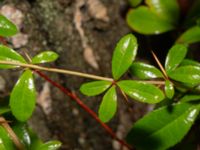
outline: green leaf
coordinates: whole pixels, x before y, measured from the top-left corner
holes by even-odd
[[[197,106],[185,103],[180,103],[178,104],[172,105],[168,107],[163,107],[158,109],[151,112],[141,119],[134,124],[133,127],[129,133],[127,137],[127,139],[128,143],[133,144],[137,149],[144,150],[165,150],[172,146],[181,141],[181,140],[186,134],[189,130],[194,122],[199,112],[199,106]]]
[[[146,4],[151,8],[149,9],[161,18],[165,20],[170,23],[175,24],[178,22],[179,16],[179,6],[176,0],[166,0],[168,1],[164,0],[146,0]]]
[[[155,67],[151,65],[139,62],[134,62],[131,66],[130,70],[133,75],[141,79],[147,79],[158,78],[162,78],[163,76],[161,72]]]
[[[191,95],[186,95],[179,100],[182,102],[187,102],[192,101],[196,101],[200,100],[200,95],[196,95],[190,94]]]
[[[61,146],[61,142],[57,141],[50,141],[46,143],[39,147],[40,148],[36,150],[58,150]]]
[[[129,0],[129,4],[133,7],[135,7],[139,5],[142,1],[143,0]]]
[[[35,106],[36,97],[36,93],[34,83],[32,74],[31,70],[27,69],[21,76],[14,87],[11,93],[10,100],[10,104],[11,110],[16,119],[23,122],[25,121],[31,116]]]
[[[178,39],[176,42],[176,43],[180,43],[189,44],[195,43],[200,41],[200,27],[198,26],[194,26],[184,32]]]
[[[7,37],[15,35],[18,31],[17,27],[10,21],[5,17],[2,15],[0,15],[0,36]]]
[[[184,59],[181,63],[180,65],[183,66],[189,66],[187,65],[194,66],[199,66],[200,68],[200,63],[196,61],[189,59]]]
[[[174,88],[172,83],[168,80],[166,80],[165,85],[165,93],[167,97],[167,98],[172,99],[174,95]]]
[[[117,44],[116,48],[115,48],[112,60],[112,73],[115,80],[119,79],[127,70],[131,65],[133,61],[134,60],[137,53],[138,43],[137,45],[137,40],[135,36],[131,34],[128,34],[121,38],[119,42]]]
[[[13,143],[11,138],[5,129],[1,126],[0,127],[0,150],[16,150],[16,149]]]
[[[44,63],[55,61],[58,57],[58,54],[52,51],[45,51],[43,52],[42,52],[34,57],[33,56],[32,62],[33,64]]]
[[[170,23],[163,19],[159,17],[147,7],[143,6],[141,6],[136,9],[133,9],[128,12],[127,17],[126,19],[128,24],[131,28],[137,32],[141,33],[142,34],[160,34],[164,32],[170,31],[170,30],[174,29],[174,26]]]
[[[117,83],[117,84],[120,88],[123,91],[132,98],[139,101],[146,103],[151,103],[149,104],[157,103],[164,99],[164,95],[162,91],[160,89],[153,85],[143,82],[127,80],[125,80]]]
[[[0,45],[0,60],[5,61],[19,62],[26,63],[26,62],[22,56],[12,49],[7,47],[3,45]],[[0,64],[0,69],[16,68],[18,66],[8,65],[4,65]]]
[[[184,45],[178,44],[177,44],[173,46],[169,51],[166,58],[165,64],[165,68],[167,72],[174,70],[182,61],[185,57],[187,53],[187,49]]]
[[[95,81],[87,83],[81,85],[80,90],[83,94],[89,96],[93,96],[98,95],[102,93],[111,86],[112,82],[106,81]]]
[[[27,149],[30,147],[31,143],[31,137],[30,137],[28,129],[26,124],[17,122],[17,123],[14,124],[14,126],[12,126],[12,128],[15,133],[26,148]]]
[[[103,122],[107,122],[113,117],[116,112],[117,106],[117,96],[115,88],[115,86],[112,87],[108,90],[104,96],[99,109],[99,117]]]
[[[169,72],[168,74],[171,79],[185,83],[195,84],[199,84],[200,82],[200,67],[196,66],[182,66],[178,68],[173,71]]]
[[[10,112],[10,108],[7,106],[3,106],[5,107],[0,107],[0,115],[4,114],[5,113]]]

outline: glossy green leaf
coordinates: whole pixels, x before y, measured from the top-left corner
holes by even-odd
[[[151,112],[141,119],[134,124],[133,127],[129,133],[127,137],[127,139],[128,143],[133,144],[137,149],[144,150],[165,150],[172,146],[181,141],[181,140],[187,133],[191,127],[195,120],[199,112],[199,106],[197,106],[185,103],[180,103],[178,104],[172,105],[168,107],[163,107],[158,109]]]
[[[176,42],[179,43],[190,44],[195,43],[200,41],[200,27],[198,26],[194,26],[184,32],[178,39]]]
[[[139,5],[142,1],[143,0],[129,0],[129,4],[133,7],[135,7]]]
[[[161,18],[165,20],[170,23],[175,24],[178,22],[179,16],[179,9],[178,2],[175,0],[146,0],[146,4],[150,7],[151,11],[153,12]]]
[[[178,68],[173,71],[168,73],[168,74],[171,79],[185,83],[195,84],[199,84],[200,82],[200,67],[196,66],[182,66]]]
[[[141,6],[136,9],[133,9],[128,12],[127,17],[126,19],[129,26],[134,30],[140,33],[145,34],[158,34],[169,31],[175,28],[174,27],[171,23],[170,23],[163,19],[159,17],[147,7],[145,6]]]
[[[134,60],[137,53],[138,43],[137,45],[137,40],[135,36],[131,34],[128,34],[121,38],[119,42],[117,44],[116,48],[115,48],[112,60],[112,73],[115,80],[119,79],[128,69],[131,65],[133,61]]]
[[[167,98],[172,99],[174,95],[174,87],[172,83],[168,80],[166,80],[165,85],[165,93],[167,97]]]
[[[43,52],[42,52],[34,57],[33,56],[32,62],[33,64],[44,63],[55,61],[58,57],[58,54],[52,51],[45,51]]]
[[[61,142],[57,141],[50,141],[46,143],[39,147],[40,148],[36,150],[58,150],[61,146]]]
[[[125,80],[117,83],[117,84],[123,92],[124,92],[132,98],[139,101],[146,103],[151,103],[149,104],[157,103],[164,99],[164,95],[162,91],[160,89],[153,85],[143,82],[129,80]]]
[[[26,70],[21,76],[14,87],[11,93],[10,100],[10,104],[11,110],[16,119],[23,122],[25,121],[31,116],[35,106],[36,97],[36,93],[33,79],[32,72],[31,70]]]
[[[108,90],[104,96],[99,109],[99,118],[104,122],[108,122],[111,118],[112,120],[112,118],[116,112],[117,108],[117,96],[115,88],[115,86],[112,87]]]
[[[19,62],[26,63],[26,62],[22,56],[12,49],[7,47],[3,45],[0,45],[0,60],[5,61]],[[18,66],[8,65],[4,65],[0,64],[0,69],[16,68]]]
[[[180,65],[183,66],[189,66],[187,65],[194,66],[199,66],[200,68],[200,63],[196,61],[189,59],[184,59],[181,63]]]
[[[98,95],[102,93],[111,86],[112,82],[106,81],[95,81],[87,83],[81,85],[80,90],[83,94],[89,96],[93,96]]]
[[[13,130],[23,144],[26,148],[27,149],[30,147],[31,143],[31,137],[30,137],[28,129],[26,124],[17,122],[18,123],[15,123],[12,127]]]
[[[5,17],[2,15],[0,15],[0,36],[7,37],[15,35],[18,31],[17,27],[10,21]]]
[[[200,95],[197,95],[189,94],[187,95],[186,95],[179,100],[182,102],[195,101],[199,101],[200,99]]]
[[[130,70],[132,74],[133,75],[141,79],[145,79],[158,78],[162,78],[163,76],[161,72],[155,67],[151,65],[139,62],[135,62],[131,65]]]
[[[16,149],[13,143],[11,138],[5,129],[1,126],[0,127],[0,150],[16,150]]]
[[[169,51],[166,58],[165,64],[165,68],[167,72],[174,70],[182,61],[185,57],[187,53],[187,49],[184,45],[178,44],[177,44],[173,46]]]

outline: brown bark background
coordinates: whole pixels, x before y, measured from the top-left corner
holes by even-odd
[[[32,56],[44,50],[51,50],[57,52],[60,56],[58,60],[50,66],[61,68],[90,73],[103,76],[111,76],[111,58],[116,43],[122,36],[131,31],[126,24],[125,19],[125,13],[127,10],[127,1],[119,0],[29,0],[6,0],[1,3],[1,12],[10,14],[15,20],[19,24],[20,32],[17,37],[10,39],[11,45],[13,47],[23,54],[23,51],[27,51]],[[58,139],[63,143],[62,150],[117,150],[121,149],[120,145],[111,138],[100,126],[96,121],[92,118],[74,102],[69,98],[37,76],[35,76],[38,95],[36,110],[28,123],[40,137],[45,141],[53,139]],[[131,102],[131,106],[127,106],[123,98],[119,97],[118,110],[117,114],[109,124],[120,138],[124,138],[134,121],[147,111],[148,108],[143,104],[135,103]],[[82,78],[52,73],[48,73],[49,77],[78,94],[86,104],[97,113],[102,96],[94,97],[86,97],[79,93],[79,88],[81,84],[90,80]],[[9,94],[21,71],[0,71],[1,93],[2,96]],[[76,27],[80,25],[82,32]],[[15,16],[12,16],[14,12]]]

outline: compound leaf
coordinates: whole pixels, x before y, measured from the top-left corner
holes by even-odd
[[[45,51],[43,52],[42,52],[34,57],[33,56],[32,62],[33,64],[44,63],[55,61],[58,57],[58,54],[52,51]]]
[[[179,44],[177,44],[173,46],[169,51],[166,58],[165,64],[165,68],[167,72],[174,70],[182,61],[185,57],[187,53],[187,49],[186,46]]]
[[[107,122],[113,117],[116,112],[117,106],[117,97],[116,93],[115,86],[112,87],[108,90],[104,96],[99,109],[99,117],[103,122]]]
[[[112,60],[112,73],[115,80],[119,79],[127,70],[131,65],[133,61],[134,60],[137,53],[137,49],[138,47],[136,37],[131,34],[128,34],[121,38],[119,42],[117,44],[116,48],[115,48]]]
[[[112,82],[106,81],[95,81],[87,83],[81,85],[80,90],[83,94],[89,96],[93,96],[98,95],[102,93],[111,86]]]
[[[130,68],[130,70],[132,74],[133,75],[141,79],[145,79],[158,78],[162,78],[163,76],[161,72],[155,67],[151,65],[139,62],[133,62],[133,63]]]
[[[157,103],[164,99],[164,95],[162,91],[160,89],[153,85],[143,82],[127,80],[125,80],[117,83],[117,84],[120,88],[123,91],[132,98],[141,102],[153,104],[153,103]]]
[[[25,121],[31,116],[35,106],[36,97],[36,93],[33,79],[32,72],[31,70],[27,69],[21,76],[15,85],[11,93],[10,100],[10,104],[11,110],[16,119],[23,122]]]
[[[0,36],[7,37],[15,35],[18,31],[17,27],[10,21],[5,17],[2,15],[0,15]]]
[[[146,150],[162,150],[167,149],[172,146],[179,142],[184,137],[191,127],[195,120],[199,112],[199,108],[198,104],[197,106],[185,103],[178,103],[180,104],[171,105],[168,107],[162,107],[158,109],[151,112],[141,119],[134,124],[133,127],[129,133],[127,137],[127,139],[128,143],[133,144],[137,149]]]

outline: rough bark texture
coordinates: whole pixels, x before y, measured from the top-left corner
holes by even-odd
[[[107,11],[109,19],[95,17],[95,12],[89,11],[89,5],[86,0],[83,0],[80,8],[82,25],[84,32],[84,37],[82,37],[76,27],[76,23],[74,17],[77,10],[77,3],[81,1],[69,0],[5,0],[2,5],[10,5],[23,13],[24,18],[20,28],[20,32],[28,36],[28,41],[22,46],[17,47],[21,53],[25,48],[31,56],[44,50],[52,50],[56,52],[60,55],[59,59],[52,65],[59,68],[63,68],[105,76],[111,76],[111,56],[116,43],[120,37],[130,31],[125,22],[124,17],[124,11],[126,8],[126,1],[116,0],[98,0],[102,4]],[[96,121],[92,118],[74,102],[55,88],[51,86],[36,75],[36,82],[38,94],[38,102],[37,107],[32,117],[29,122],[30,125],[44,141],[52,139],[57,139],[63,142],[62,150],[72,149],[81,150],[101,150],[120,149],[120,147],[100,126]],[[118,112],[114,119],[109,124],[116,132],[119,137],[124,138],[133,121],[146,112],[146,107],[142,104],[133,104],[128,108],[123,98],[119,98]],[[48,73],[49,77],[67,87],[80,96],[85,103],[96,112],[101,100],[101,96],[93,98],[89,98],[84,96],[79,93],[79,88],[82,83],[90,80],[82,78],[52,73]],[[1,75],[6,84],[2,91],[3,94],[7,94],[6,91],[10,91],[20,72],[16,72],[0,71]],[[87,58],[92,55],[84,56],[84,50],[89,45],[92,50],[94,59],[98,65],[98,70],[87,63]],[[88,44],[85,47],[83,40]]]

